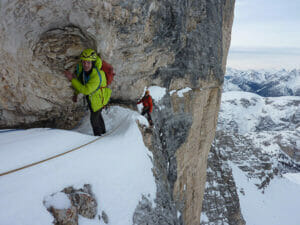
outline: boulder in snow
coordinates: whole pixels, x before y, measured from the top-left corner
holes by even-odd
[[[91,186],[89,184],[85,184],[83,188],[77,189],[72,188],[74,187],[68,187],[59,192],[45,198],[44,204],[47,209],[53,216],[55,218],[54,223],[56,225],[78,225],[78,215],[91,219],[95,218],[97,211],[97,203],[95,199],[91,190]]]

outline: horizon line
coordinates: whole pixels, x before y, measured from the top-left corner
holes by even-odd
[[[229,50],[229,54],[271,54],[281,54],[300,55],[300,47],[257,47],[259,46],[253,47],[236,46],[232,46]]]

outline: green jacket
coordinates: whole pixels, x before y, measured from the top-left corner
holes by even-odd
[[[73,87],[76,91],[85,95],[89,98],[93,112],[95,112],[99,110],[107,104],[110,98],[112,90],[111,89],[106,87],[107,85],[106,77],[104,71],[93,68],[92,71],[88,77],[82,79],[83,81],[84,82],[81,81],[80,76],[82,72],[82,63],[79,63],[77,69],[76,74],[77,78],[73,78],[71,82]],[[100,57],[97,61],[96,66],[100,69],[102,64]],[[101,80],[98,74],[98,70],[100,72],[101,78]],[[99,85],[100,83],[100,87],[99,89]]]

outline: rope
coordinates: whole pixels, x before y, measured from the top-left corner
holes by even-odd
[[[101,138],[107,136],[112,133],[119,128],[122,124],[121,122],[115,129],[110,132],[98,137],[91,141],[80,146],[79,146],[67,151],[53,156],[37,162],[32,163],[22,167],[15,169],[2,173],[0,173],[0,177],[3,176],[19,171],[27,168],[32,167],[34,166],[59,157],[69,153],[80,149],[97,141]]]

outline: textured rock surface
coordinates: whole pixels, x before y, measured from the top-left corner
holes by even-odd
[[[237,190],[230,166],[228,166],[227,162],[226,164],[222,154],[213,146],[209,154],[208,160],[206,185],[203,204],[201,221],[201,225],[219,224],[223,224],[242,225],[246,224],[241,213],[241,212]]]
[[[70,207],[65,209],[60,208],[56,208],[52,206],[46,209],[53,215],[55,225],[78,225],[78,215],[91,219],[96,217],[97,211],[97,203],[91,189],[91,185],[85,184],[83,188],[79,189],[75,189],[72,187],[65,188],[62,192],[65,193],[70,200]],[[45,200],[43,204],[47,207],[48,204]]]
[[[51,1],[29,0],[31,1],[11,0],[13,1],[2,1],[0,7],[0,59],[0,112],[1,116],[0,127],[33,126],[72,127],[81,115],[84,106],[81,100],[76,104],[71,103],[72,89],[62,74],[63,69],[72,67],[78,58],[78,53],[87,46],[96,48],[101,57],[113,65],[117,75],[112,86],[114,99],[133,103],[148,85],[157,85],[167,88],[167,94],[160,103],[163,107],[154,109],[153,115],[155,126],[153,133],[148,136],[149,147],[154,154],[155,173],[157,178],[157,204],[154,211],[161,224],[199,224],[206,173],[206,160],[214,134],[220,102],[221,89],[230,39],[233,16],[234,0],[194,0],[190,1],[182,0],[144,0],[122,1],[118,0],[92,1],[65,0]],[[189,86],[193,90],[185,94],[182,98],[174,92]],[[155,224],[153,218],[149,218],[148,224]]]
[[[82,189],[77,190],[72,187],[65,188],[63,191],[64,193],[68,194],[69,197],[73,206],[76,207],[78,214],[84,217],[89,218],[91,219],[95,217],[97,213],[97,204],[96,200],[93,195],[91,188],[91,186],[86,184]]]
[[[73,205],[71,208],[65,209],[56,209],[52,207],[49,209],[48,210],[53,216],[55,218],[53,222],[54,225],[78,225],[78,214],[76,209]]]

